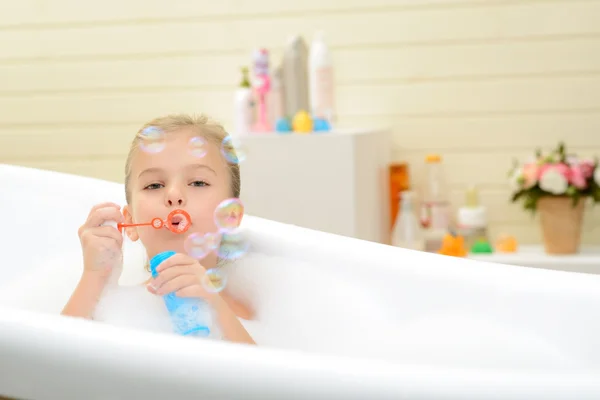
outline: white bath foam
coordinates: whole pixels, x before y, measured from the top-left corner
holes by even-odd
[[[560,370],[584,367],[583,361],[575,359],[544,338],[524,329],[483,316],[469,315],[458,312],[451,312],[442,314],[426,316],[402,327],[392,327],[383,335],[389,344],[389,356],[406,363],[450,367],[483,369],[538,370]]]
[[[57,314],[61,312],[77,285],[83,273],[83,261],[81,249],[62,253],[58,255],[53,255],[37,261],[36,265],[24,268],[25,272],[18,274],[9,281],[0,285],[0,303],[6,304],[12,307],[47,313]],[[150,275],[144,269],[144,250],[141,245],[125,240],[124,247],[124,265],[121,271],[120,281],[128,285],[137,285],[141,290],[145,290],[140,284]]]
[[[107,287],[99,301],[94,313],[94,320],[118,326],[164,333],[173,333],[172,327],[167,310],[161,297],[152,294],[147,291],[144,285],[138,284],[139,285],[123,286],[123,285]]]
[[[114,285],[106,288],[94,312],[94,320],[116,326],[167,334],[175,334],[169,313],[162,298],[147,291],[145,285],[133,285],[129,286],[119,285]],[[209,320],[210,333],[209,338],[214,339],[222,339],[221,329],[216,324],[216,319],[214,313],[206,316]]]
[[[122,270],[119,279],[119,284],[127,286],[139,285],[148,279],[150,275],[146,267],[148,264],[148,259],[146,255],[146,250],[140,241],[132,242],[126,235],[124,236],[123,247],[124,261]]]
[[[582,367],[582,361],[575,359],[548,340],[523,328],[482,316],[455,312],[427,315],[408,324],[392,324],[388,317],[392,308],[400,305],[382,303],[370,288],[360,286],[360,282],[348,282],[343,275],[329,273],[325,267],[261,254],[250,254],[236,263],[225,267],[228,274],[228,289],[236,297],[254,306],[257,312],[256,321],[242,321],[255,340],[262,345],[359,357],[380,358],[402,363],[451,367],[502,369],[564,369]],[[264,298],[263,293],[269,293],[269,298]],[[299,302],[293,299],[304,299]]]
[[[0,286],[0,303],[16,308],[39,312],[56,314],[60,313],[78,283],[82,270],[81,253],[71,252],[57,256],[49,257],[38,265],[26,268],[24,272]]]
[[[377,302],[377,297],[359,284],[347,282],[343,275],[328,272],[326,266],[255,253],[251,253],[235,263],[224,267],[228,277],[228,291],[235,297],[252,306],[256,311],[255,321],[241,321],[256,342],[260,345],[342,355],[363,356],[371,356],[377,353],[370,345],[377,344],[377,327],[382,325],[386,319],[386,306]]]

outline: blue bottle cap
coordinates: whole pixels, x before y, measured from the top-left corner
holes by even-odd
[[[156,273],[156,268],[165,260],[176,254],[174,251],[164,251],[166,252],[159,253],[154,256],[150,261],[150,271],[153,277],[155,277],[159,274]]]
[[[313,128],[315,132],[323,132],[330,131],[331,127],[328,121],[324,119],[319,118],[315,118],[313,124],[314,122],[314,128]]]
[[[281,133],[291,133],[292,131],[292,127],[290,121],[286,118],[281,118],[276,121],[275,127],[275,131]]]

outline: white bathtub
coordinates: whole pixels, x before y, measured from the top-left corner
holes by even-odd
[[[251,239],[251,253],[231,273],[231,289],[256,307],[258,320],[244,323],[259,345],[255,347],[214,341],[197,340],[57,316],[81,270],[77,229],[93,204],[103,201],[124,202],[122,185],[57,173],[0,165],[0,207],[3,211],[2,254],[0,293],[0,395],[31,399],[338,399],[545,399],[600,399],[600,276],[483,263],[409,251],[304,229],[248,216],[243,220]]]

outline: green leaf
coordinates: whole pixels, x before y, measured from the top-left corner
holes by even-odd
[[[542,156],[542,152],[540,148],[537,148],[535,152],[535,154],[537,158],[541,158]]]
[[[537,199],[534,197],[536,196],[527,196],[527,198],[525,200],[524,205],[525,209],[534,211],[536,207]]]
[[[513,203],[519,200],[526,192],[524,190],[520,190],[518,191],[512,195],[511,202],[513,202]]]
[[[596,187],[593,193],[593,198],[595,202],[600,202],[600,187]]]

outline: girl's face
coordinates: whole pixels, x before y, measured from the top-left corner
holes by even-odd
[[[166,144],[164,149],[157,153],[148,153],[138,148],[132,160],[129,186],[130,190],[130,203],[124,209],[125,220],[129,223],[142,223],[149,222],[154,218],[165,220],[171,211],[181,208],[191,216],[191,227],[184,233],[174,233],[165,228],[159,229],[148,227],[127,228],[127,233],[131,240],[141,240],[147,251],[149,259],[160,252],[169,250],[185,253],[184,242],[191,233],[218,233],[214,220],[214,211],[221,201],[231,197],[231,180],[228,166],[221,154],[219,145],[206,141],[204,155],[199,157],[197,149],[190,151],[189,143],[191,139],[199,135],[189,127],[165,134]],[[208,269],[216,265],[216,255],[212,253],[200,262]],[[241,214],[237,223],[241,222]]]

